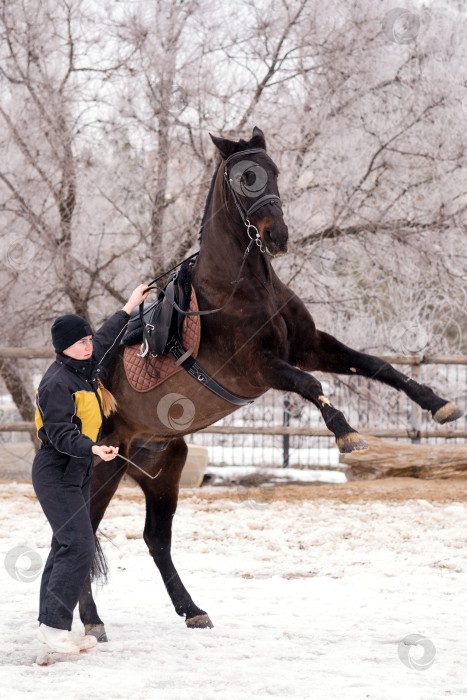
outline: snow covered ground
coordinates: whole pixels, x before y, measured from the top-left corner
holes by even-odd
[[[90,698],[179,700],[197,697],[220,700],[271,698],[418,700],[467,697],[467,666],[466,503],[431,503],[425,500],[341,502],[330,499],[284,501],[278,488],[267,502],[248,501],[237,488],[184,491],[175,520],[173,549],[176,566],[196,603],[207,610],[215,626],[213,630],[188,630],[174,611],[141,537],[145,509],[137,488],[123,487],[110,505],[101,529],[111,540],[102,542],[112,571],[109,585],[97,593],[97,603],[111,641],[76,657],[56,656],[57,662],[43,667],[34,663],[41,643],[35,641],[40,565],[48,553],[49,529],[29,484],[2,483],[0,487],[2,514],[1,559],[20,545],[31,550],[12,565],[12,554],[0,571],[2,594],[0,605],[0,681],[3,698],[86,699]],[[424,635],[436,647],[433,663],[424,670],[413,670],[401,662],[398,651],[401,640],[412,634]],[[415,664],[423,654],[422,646],[402,647]],[[73,629],[82,629],[77,615]]]
[[[316,469],[276,468],[247,466],[217,467],[209,464],[206,470],[206,474],[212,478],[212,485],[227,485],[229,481],[234,483],[243,481],[246,476],[257,475],[264,476],[266,481],[277,483],[300,482],[313,482],[317,481],[339,483],[345,483],[347,480],[344,473],[336,470]]]

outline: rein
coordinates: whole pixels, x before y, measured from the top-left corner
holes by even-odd
[[[256,239],[250,237],[250,242],[245,250],[240,268],[236,279],[230,283],[235,286],[234,287],[226,302],[220,307],[214,309],[189,312],[181,309],[175,300],[169,300],[174,309],[186,316],[202,316],[216,313],[224,309],[234,296],[238,285],[242,280],[241,274],[243,270],[248,255]],[[159,287],[154,283],[162,277],[181,266],[185,262],[190,260],[199,254],[198,252],[192,256],[162,275],[158,278],[150,283],[145,291],[152,290],[157,290],[167,296],[165,290]],[[142,303],[139,308],[139,313],[144,329],[143,316],[144,305]]]

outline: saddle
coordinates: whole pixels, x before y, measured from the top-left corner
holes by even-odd
[[[168,345],[173,336],[180,336],[182,323],[186,317],[183,312],[189,309],[191,298],[191,272],[187,263],[181,269],[170,276],[164,289],[160,292],[156,301],[151,303],[144,302],[143,309],[138,308],[131,313],[126,332],[122,341],[125,346],[132,346],[138,343],[142,343],[140,356],[144,357],[149,351],[153,357],[160,357],[168,351]],[[173,307],[175,302],[178,308]]]
[[[125,346],[124,357],[124,365],[127,378],[131,386],[138,392],[148,392],[179,371],[184,370],[199,383],[224,400],[240,407],[253,402],[253,398],[239,396],[221,385],[203,369],[196,359],[200,344],[201,326],[200,315],[195,292],[191,285],[191,274],[192,258],[182,264],[179,271],[170,276],[165,288],[161,290],[158,299],[153,304],[145,304],[131,314],[127,329],[122,341]]]
[[[124,365],[127,378],[132,388],[138,392],[147,392],[155,388],[184,368],[171,351],[159,357],[153,357],[150,351],[143,357],[141,351],[142,329],[139,328],[139,340],[136,344],[125,347],[124,354]],[[196,358],[199,350],[201,330],[200,316],[187,316],[183,322],[180,332],[180,341],[181,352],[188,352],[192,358]],[[198,307],[195,290],[192,289],[189,311],[194,312],[198,311]],[[169,347],[171,347],[171,342],[169,337]]]

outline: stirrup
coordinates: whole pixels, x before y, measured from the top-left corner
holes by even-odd
[[[138,357],[145,358],[149,351],[149,346],[148,342],[146,338],[144,338],[143,342],[141,345],[140,350],[137,354]]]

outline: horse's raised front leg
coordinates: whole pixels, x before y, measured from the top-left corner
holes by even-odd
[[[340,453],[368,450],[368,446],[359,434],[347,422],[342,412],[335,408],[325,396],[320,382],[313,376],[277,358],[269,360],[267,366],[263,371],[263,375],[273,389],[297,393],[313,403],[320,411],[327,428],[334,434]]]
[[[144,539],[161,575],[176,612],[181,616],[185,616],[186,625],[191,628],[204,628],[213,626],[206,612],[195,604],[182,582],[172,560],[171,553],[172,522],[177,506],[180,479],[187,453],[187,447],[184,439],[173,439],[163,452],[157,452],[157,444],[144,443],[138,440],[131,444],[129,458],[155,478],[150,478],[134,468],[129,468],[128,472],[142,488],[146,499],[146,520],[144,530]]]
[[[430,387],[419,383],[397,370],[390,364],[374,356],[358,352],[348,347],[329,334],[317,330],[311,351],[308,356],[304,355],[301,366],[309,364],[315,370],[350,375],[354,374],[377,380],[403,392],[423,409],[430,411],[434,420],[441,424],[456,420],[464,415],[457,405],[436,395]]]

